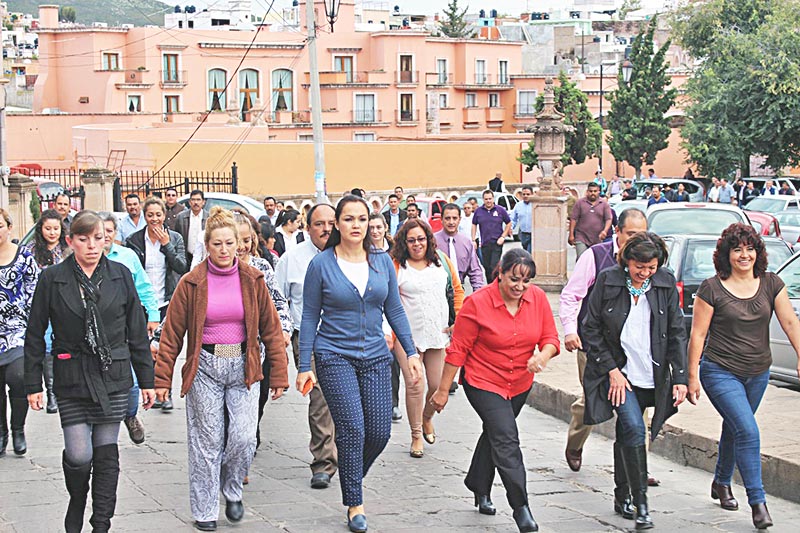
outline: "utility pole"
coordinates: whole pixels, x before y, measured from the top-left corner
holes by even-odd
[[[321,106],[320,85],[317,51],[317,34],[314,7],[314,0],[306,0],[306,21],[308,32],[308,43],[310,70],[310,87],[311,117],[313,138],[315,170],[314,176],[315,190],[315,203],[327,203],[328,199],[326,191],[325,164]]]
[[[8,178],[9,174],[9,170],[7,166],[7,152],[6,133],[5,120],[6,114],[5,109],[7,104],[6,91],[6,87],[9,82],[8,78],[0,78],[0,180],[0,206],[6,208],[9,204]]]

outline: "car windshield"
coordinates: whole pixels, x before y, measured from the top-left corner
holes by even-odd
[[[800,298],[800,260],[800,256],[796,256],[793,261],[785,266],[778,274],[786,285],[789,297],[792,298]]]
[[[716,273],[713,261],[713,254],[716,247],[716,242],[711,240],[694,240],[687,243],[685,259],[683,263],[682,278],[686,283],[699,282],[715,275]]]
[[[800,226],[800,210],[794,212],[788,212],[776,213],[774,216],[778,219],[780,226]]]
[[[691,234],[713,234],[718,235],[731,224],[745,222],[737,212],[733,211],[709,209],[705,208],[687,208],[683,209],[671,209],[652,212],[648,217],[648,226],[651,231],[660,235]]]
[[[776,213],[785,209],[786,203],[783,199],[777,198],[759,197],[751,200],[744,208],[745,210],[752,211],[760,211],[770,213]]]
[[[767,270],[774,273],[781,265],[791,257],[792,252],[782,241],[776,240],[770,240],[765,242],[768,259],[768,265]]]

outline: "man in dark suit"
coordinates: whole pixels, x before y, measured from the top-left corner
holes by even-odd
[[[208,213],[204,208],[205,204],[205,200],[203,191],[196,189],[191,192],[189,203],[190,209],[180,212],[176,218],[175,225],[175,229],[183,238],[186,248],[186,253],[187,265],[191,265],[193,255],[198,244],[203,242],[203,234]]]
[[[389,208],[390,209],[383,213],[384,217],[389,228],[389,234],[393,237],[408,217],[407,212],[399,207],[400,201],[396,194],[390,194],[388,200]]]

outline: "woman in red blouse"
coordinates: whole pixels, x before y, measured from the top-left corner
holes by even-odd
[[[480,513],[493,515],[496,511],[489,497],[496,468],[507,491],[507,497],[520,532],[539,531],[529,508],[526,487],[526,474],[515,420],[524,405],[532,386],[534,373],[542,371],[550,359],[559,353],[559,340],[551,308],[544,292],[532,283],[535,273],[535,265],[530,255],[522,249],[512,249],[503,256],[498,266],[499,275],[496,280],[467,297],[456,319],[452,340],[447,350],[441,384],[430,400],[434,408],[440,412],[449,399],[449,386],[459,368],[463,366],[461,381],[468,400],[483,422],[483,431],[476,446],[465,484],[475,494],[475,503]]]

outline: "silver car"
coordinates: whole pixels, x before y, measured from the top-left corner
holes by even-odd
[[[770,323],[770,345],[773,361],[770,371],[770,378],[800,386],[800,380],[797,373],[797,366],[798,362],[797,355],[780,325],[777,317],[773,316]],[[777,273],[786,285],[790,300],[796,314],[800,315],[800,253],[795,253],[790,260],[778,269]]]
[[[787,210],[773,213],[773,215],[779,222],[782,238],[793,246],[800,241],[800,210]]]

